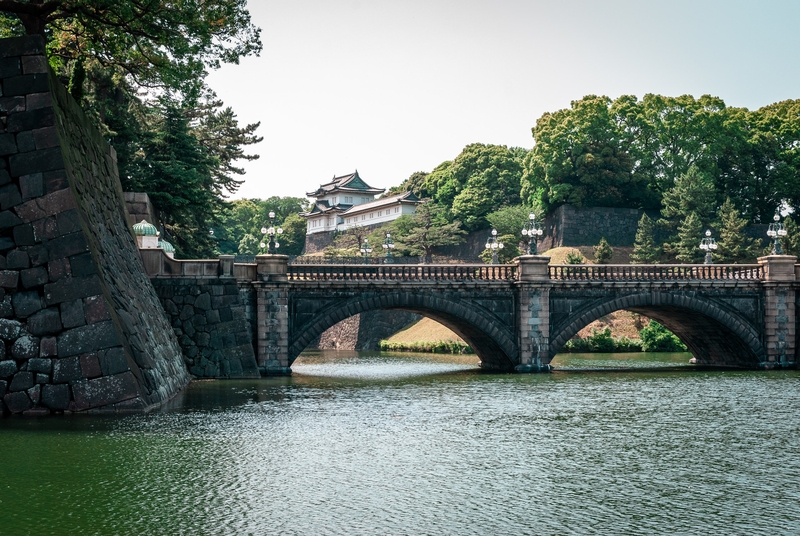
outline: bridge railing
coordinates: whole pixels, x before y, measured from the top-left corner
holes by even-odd
[[[569,265],[549,265],[549,279],[556,280],[632,281],[677,280],[761,280],[764,276],[763,265],[756,264],[667,265]]]
[[[511,281],[516,279],[516,265],[456,264],[394,265],[330,265],[289,265],[287,274],[289,281],[375,281],[379,280],[396,281]]]

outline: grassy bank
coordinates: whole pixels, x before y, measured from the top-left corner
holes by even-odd
[[[429,318],[423,318],[417,322],[407,327],[386,340],[380,341],[380,349],[386,351],[406,351],[436,353],[463,354],[473,354],[472,350],[466,342],[448,328]]]

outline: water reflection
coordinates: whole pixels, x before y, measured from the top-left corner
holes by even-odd
[[[327,354],[305,356],[292,378],[195,382],[171,411],[119,418],[74,417],[0,420],[0,451],[4,456],[0,494],[0,534],[664,534],[792,534],[800,524],[800,418],[794,402],[800,398],[799,372],[666,371],[521,375],[480,373],[475,363],[441,357]]]

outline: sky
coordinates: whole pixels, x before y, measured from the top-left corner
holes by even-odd
[[[246,148],[260,159],[241,163],[246,171],[245,182],[231,198],[303,197],[331,178],[356,171],[370,186],[386,188],[399,184],[415,171],[430,171],[441,162],[454,159],[466,145],[475,142],[532,148],[531,129],[542,114],[570,107],[570,102],[591,94],[608,96],[658,94],[672,96],[709,94],[723,98],[727,105],[754,109],[783,100],[800,98],[800,1],[678,0],[457,0],[249,0],[252,22],[262,29],[263,53],[212,72],[207,81],[243,124],[260,122],[261,143]]]

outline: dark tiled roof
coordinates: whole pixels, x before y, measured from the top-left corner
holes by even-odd
[[[334,177],[331,182],[323,184],[314,192],[308,192],[306,196],[314,197],[326,195],[337,190],[352,190],[367,193],[377,194],[385,191],[385,189],[374,188],[368,185],[361,179],[356,169],[354,173],[338,177]]]

